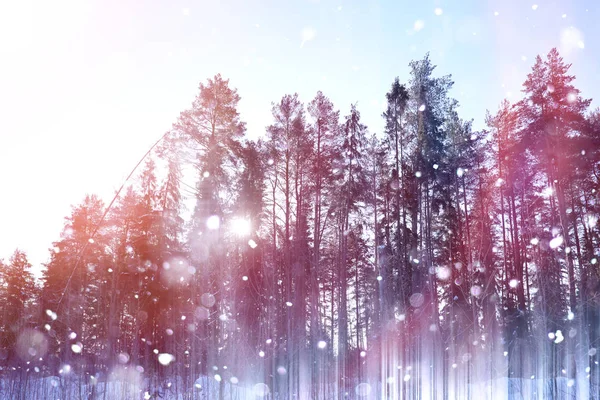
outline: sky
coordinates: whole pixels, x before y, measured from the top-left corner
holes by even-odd
[[[250,138],[260,137],[271,122],[271,102],[279,100],[284,94],[297,92],[305,103],[311,100],[319,89],[325,93],[344,116],[355,101],[370,132],[382,132],[385,95],[396,76],[406,83],[411,59],[421,59],[428,50],[439,75],[452,74],[455,84],[450,94],[460,102],[460,117],[474,120],[474,128],[483,129],[486,110],[495,111],[504,97],[515,102],[537,54],[545,55],[552,47],[557,47],[577,77],[575,84],[586,98],[594,98],[593,107],[600,106],[600,35],[600,2],[596,0],[421,0],[417,1],[277,0],[147,1],[117,0],[1,0],[0,5],[0,258],[8,259],[16,247],[26,251],[36,271],[47,261],[52,242],[57,240],[72,206],[81,202],[86,193],[96,193],[108,202],[139,159],[193,101],[200,83],[220,72],[240,94],[239,110]]]

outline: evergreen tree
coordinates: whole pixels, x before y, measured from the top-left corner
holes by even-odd
[[[331,226],[331,214],[336,200],[331,196],[335,189],[336,175],[333,167],[340,157],[339,145],[340,141],[339,112],[334,109],[334,105],[320,90],[307,107],[310,120],[310,126],[309,133],[312,139],[312,165],[310,182],[314,187],[312,239],[312,259],[309,277],[310,297],[310,349],[318,348],[318,342],[326,337],[320,307],[320,294],[324,288],[323,282],[326,278],[322,249],[328,226]],[[323,357],[317,357],[311,365],[312,395],[317,397],[322,386],[324,362]]]
[[[212,324],[206,317],[189,324],[193,352],[197,354],[203,371],[208,374],[208,368],[218,362],[227,363],[228,355],[233,353],[226,333],[230,324],[224,317],[231,313],[233,300],[230,291],[221,290],[222,282],[232,282],[233,265],[225,257],[233,243],[226,240],[224,229],[229,223],[234,196],[232,192],[239,177],[239,167],[242,148],[241,140],[245,132],[245,124],[241,121],[237,108],[240,97],[235,89],[229,87],[229,81],[218,75],[199,85],[199,92],[190,109],[182,112],[171,133],[173,140],[179,142],[184,154],[191,154],[199,178],[196,188],[196,203],[189,229],[187,245],[192,265],[196,272],[192,280],[190,305],[202,315],[209,309],[213,318],[223,316]],[[224,383],[219,384],[219,394],[224,394]]]
[[[98,366],[97,360],[104,356],[105,344],[100,338],[106,338],[102,318],[108,311],[107,307],[109,303],[105,297],[107,278],[112,272],[110,256],[105,253],[108,242],[102,222],[104,203],[95,195],[88,195],[79,206],[73,207],[72,213],[67,219],[59,241],[53,243],[50,260],[44,273],[44,284],[42,290],[42,299],[43,321],[48,324],[47,329],[51,337],[49,364],[53,371],[59,370],[62,362],[72,366],[76,372],[83,373],[83,368],[94,368]]]
[[[407,169],[405,156],[408,152],[407,148],[411,144],[404,126],[404,114],[406,110],[409,96],[405,86],[399,83],[400,79],[396,78],[390,90],[386,95],[387,101],[387,110],[383,114],[385,121],[385,129],[388,145],[392,154],[391,161],[392,174],[390,184],[393,194],[393,206],[390,217],[395,221],[395,237],[393,255],[390,261],[390,279],[385,279],[389,284],[384,296],[390,304],[387,309],[392,311],[395,304],[398,304],[399,312],[404,313],[408,302],[407,293],[410,293],[411,264],[408,255],[409,246],[408,239],[406,200],[403,196]],[[395,299],[390,298],[390,293],[396,293]]]
[[[273,103],[272,112],[274,123],[267,128],[269,152],[273,160],[273,171],[279,184],[274,188],[274,201],[280,211],[276,211],[272,218],[281,218],[283,226],[275,224],[274,247],[280,242],[276,237],[281,237],[281,249],[276,256],[280,261],[277,270],[277,281],[281,280],[284,285],[279,295],[278,308],[280,314],[276,333],[281,340],[280,347],[284,342],[287,354],[279,349],[279,357],[284,357],[287,371],[295,379],[280,383],[282,390],[289,392],[297,391],[301,384],[299,370],[300,360],[295,355],[303,354],[306,344],[305,331],[307,287],[306,272],[309,260],[308,245],[308,201],[310,194],[307,190],[310,182],[305,182],[310,171],[309,160],[312,144],[306,130],[304,107],[297,94],[284,96],[279,103]]]
[[[25,351],[18,351],[17,342],[20,334],[25,333],[26,329],[32,327],[31,303],[35,292],[33,277],[30,271],[31,267],[26,255],[22,250],[16,249],[6,265],[0,260],[0,304],[2,304],[2,312],[0,316],[0,362],[4,367],[22,365],[28,361],[32,361],[33,357]]]
[[[337,361],[338,375],[341,379],[347,375],[347,358],[349,350],[349,323],[348,304],[350,259],[348,238],[352,230],[358,223],[362,206],[365,202],[365,196],[368,186],[367,176],[364,167],[366,158],[363,152],[367,145],[366,141],[367,127],[361,123],[360,114],[354,103],[350,108],[350,112],[346,117],[343,125],[344,141],[342,147],[342,157],[338,166],[340,177],[338,189],[336,196],[338,200],[338,206],[336,210],[337,232],[337,244],[338,248],[336,286],[338,286],[338,357]],[[340,380],[338,398],[344,398],[345,384],[349,384],[344,380]],[[363,252],[359,258],[367,257]]]

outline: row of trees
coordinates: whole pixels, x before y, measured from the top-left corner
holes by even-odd
[[[503,390],[547,398],[565,389],[573,396],[593,396],[600,382],[596,351],[600,338],[597,200],[599,187],[600,111],[589,111],[590,100],[583,99],[558,52],[552,49],[545,59],[538,57],[523,86],[523,99],[514,105],[504,100],[496,114],[486,116],[488,129],[478,132],[458,116],[458,103],[448,95],[453,83],[450,76],[437,77],[429,56],[410,63],[410,80],[404,85],[396,78],[386,96],[385,133],[370,135],[355,104],[342,115],[321,91],[306,105],[293,93],[272,104],[273,121],[260,141],[247,140],[237,107],[240,97],[219,74],[201,85],[191,108],[183,112],[131,186],[109,210],[96,196],[89,196],[68,216],[60,240],[54,243],[41,288],[27,278],[28,260],[19,250],[2,269],[2,305],[2,375],[49,374],[92,384],[85,389],[94,394],[100,380],[125,379],[150,396],[173,390],[188,398],[223,398],[249,386],[254,394],[319,399],[374,395],[378,398],[482,398],[475,388],[478,382],[518,378]],[[545,380],[538,386],[526,386],[521,378]],[[486,395],[493,398],[499,388],[489,383]]]

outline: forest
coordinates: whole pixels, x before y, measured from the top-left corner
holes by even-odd
[[[498,109],[485,114],[486,129],[474,131],[471,120],[460,119],[458,102],[450,96],[452,76],[438,76],[429,55],[410,63],[410,76],[404,84],[396,77],[386,94],[385,132],[371,132],[361,121],[360,102],[336,107],[322,91],[309,100],[289,93],[272,102],[272,121],[258,140],[248,140],[235,84],[218,74],[199,84],[197,97],[141,161],[110,203],[91,193],[72,209],[50,250],[41,280],[34,278],[26,253],[18,249],[0,264],[0,399],[523,399],[600,399],[600,267],[600,203],[600,109],[591,110],[591,100],[583,98],[566,63],[555,48],[537,59],[522,85],[522,100],[501,102]]]

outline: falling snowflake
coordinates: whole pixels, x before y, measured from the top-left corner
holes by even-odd
[[[585,48],[584,37],[583,33],[578,29],[572,26],[562,30],[560,34],[560,38],[561,48],[564,53],[569,53],[579,49],[580,50]]]
[[[413,25],[413,30],[416,32],[418,32],[425,27],[425,21],[421,20],[423,19],[417,19]]]
[[[549,246],[551,249],[555,249],[557,248],[563,244],[563,238],[562,236],[558,236],[549,241]]]
[[[166,366],[167,366],[175,360],[175,358],[172,354],[166,353],[162,353],[158,355],[158,361],[161,365]]]
[[[409,298],[409,302],[413,308],[414,307],[417,308],[422,306],[424,302],[424,296],[420,293],[413,293]]]
[[[201,302],[204,307],[209,308],[213,307],[216,301],[215,296],[209,293],[203,293],[201,297]]]
[[[441,266],[436,268],[436,275],[439,280],[445,281],[449,279],[451,275],[451,269],[445,266]]]
[[[554,343],[558,344],[564,341],[564,337],[561,331],[562,330],[557,330],[555,334],[555,338]]]
[[[68,374],[71,372],[72,368],[69,364],[64,364],[59,371],[59,374],[63,375],[67,375]]]
[[[481,295],[483,291],[480,285],[473,285],[470,291],[472,296],[477,297],[481,296]]]
[[[117,357],[117,359],[120,364],[124,364],[128,363],[130,358],[129,354],[125,353],[119,353]]]
[[[312,40],[316,37],[316,31],[311,27],[307,27],[303,29],[301,34],[302,40],[300,47],[304,47],[305,43],[306,43]]]
[[[51,310],[49,309],[46,310],[46,315],[50,317],[53,321],[57,319],[57,314]]]

